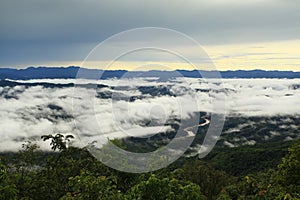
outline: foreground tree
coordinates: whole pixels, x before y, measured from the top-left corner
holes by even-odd
[[[67,149],[68,145],[68,144],[70,141],[70,139],[74,139],[74,136],[72,135],[67,135],[65,136],[59,133],[55,135],[44,135],[40,137],[45,141],[51,139],[50,145],[52,146],[51,148],[55,151],[57,148],[60,151]]]
[[[210,199],[215,199],[217,195],[221,192],[222,188],[232,183],[233,183],[233,178],[222,171],[216,170],[210,165],[202,161],[197,159],[198,160],[192,160],[188,163],[186,163],[183,167],[183,176],[185,180],[188,180],[200,186],[201,190],[202,193]]]
[[[285,192],[291,194],[296,197],[300,199],[300,141],[299,141],[290,148],[289,147],[289,152],[282,160],[282,164],[278,165],[279,171],[279,184],[284,188]]]
[[[116,183],[116,178],[112,176],[111,177],[101,176],[96,176],[93,174],[87,171],[82,171],[80,175],[74,177],[70,177],[68,185],[70,186],[71,190],[63,197],[60,199],[65,200],[77,199],[80,200],[113,200],[124,199],[124,197],[121,192],[116,189],[117,188]]]
[[[171,178],[166,178],[158,179],[155,175],[151,175],[148,180],[142,182],[135,186],[130,190],[128,195],[128,199],[145,200],[163,200],[167,199],[188,200],[196,200],[207,199],[201,193],[199,186],[190,182],[185,181],[185,182],[180,181],[174,178],[170,179]]]
[[[0,158],[0,200],[4,200],[8,199],[12,200],[17,199],[18,190],[17,189],[15,184],[11,183],[10,182],[7,175],[7,169],[5,165],[3,164],[2,163]]]
[[[279,165],[277,170],[271,169],[265,172],[261,172],[256,174],[251,174],[246,176],[238,182],[224,188],[218,198],[219,200],[236,199],[273,199],[296,200],[300,199],[300,142],[298,141],[289,149],[288,153],[282,160],[282,164]]]

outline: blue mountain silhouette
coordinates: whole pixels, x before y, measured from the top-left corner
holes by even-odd
[[[194,70],[190,71],[186,70],[164,71],[155,70],[147,71],[137,71],[115,70],[105,70],[107,71],[92,69],[88,69],[80,68],[88,73],[101,75],[101,79],[128,77],[126,78],[139,77],[158,77],[162,79],[166,79],[178,77],[183,77],[198,78],[202,77],[211,78],[216,78],[216,71],[200,71]],[[68,67],[31,67],[24,69],[0,68],[0,79],[26,80],[27,79],[37,79],[72,78],[76,78],[79,67],[75,66]],[[300,78],[300,72],[286,71],[275,71],[253,70],[248,71],[242,70],[238,70],[236,71],[221,71],[220,73],[223,78]],[[87,78],[86,76],[81,78]]]

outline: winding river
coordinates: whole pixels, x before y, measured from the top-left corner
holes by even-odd
[[[210,120],[205,117],[200,117],[206,121],[200,124],[188,127],[187,127],[183,130],[187,133],[189,137],[195,137],[193,136],[197,135],[190,130],[196,127],[201,127],[206,125],[210,123]]]

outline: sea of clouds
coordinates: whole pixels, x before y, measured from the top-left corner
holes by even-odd
[[[296,115],[300,113],[299,101],[300,97],[300,79],[236,79],[210,80],[187,78],[178,78],[170,80],[161,80],[157,78],[136,78],[132,79],[112,79],[95,81],[89,80],[57,79],[24,80],[16,81],[20,85],[12,86],[0,86],[0,134],[1,138],[0,145],[0,151],[17,151],[25,140],[39,140],[42,135],[55,133],[72,134],[78,135],[75,145],[83,146],[89,141],[99,139],[99,133],[95,133],[96,128],[101,130],[101,135],[111,139],[131,136],[140,137],[146,137],[159,133],[171,131],[172,127],[166,123],[172,119],[188,119],[193,113],[198,112],[218,113],[219,109],[212,102],[222,100],[221,96],[226,96],[224,104],[227,116],[264,116],[287,115]],[[69,83],[84,84],[91,83],[105,85],[105,87],[94,88],[84,87],[73,87],[60,85],[60,87],[46,87],[42,85],[28,85],[31,83],[56,83],[65,84]],[[49,142],[38,142],[42,149],[49,149]],[[87,107],[87,103],[94,104]],[[74,100],[78,103],[73,104]]]

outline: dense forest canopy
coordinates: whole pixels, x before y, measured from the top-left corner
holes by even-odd
[[[128,199],[201,199],[300,199],[300,140],[287,142],[282,146],[283,142],[278,143],[285,155],[280,161],[278,165],[271,165],[272,160],[267,159],[265,164],[261,159],[258,165],[253,165],[247,175],[241,163],[249,163],[257,161],[255,156],[264,156],[261,146],[229,148],[215,148],[211,154],[204,160],[200,160],[196,157],[183,157],[166,168],[151,173],[133,174],[122,172],[109,168],[98,161],[84,148],[79,148],[68,145],[73,136],[69,135],[56,134],[42,136],[43,140],[51,140],[51,145],[53,152],[42,152],[36,143],[30,141],[23,144],[22,149],[17,153],[1,153],[0,190],[0,199]],[[278,149],[275,143],[264,147],[270,151]],[[233,163],[235,158],[240,163]],[[274,157],[273,162],[279,161]],[[116,143],[122,143],[119,141],[112,141]],[[259,165],[268,166],[263,168]]]

